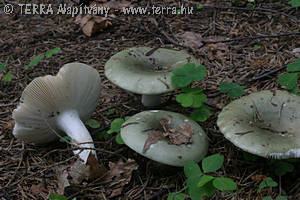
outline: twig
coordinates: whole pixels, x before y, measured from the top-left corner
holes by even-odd
[[[300,19],[299,21],[296,17],[286,14],[286,13],[271,9],[261,8],[248,8],[238,7],[222,6],[203,6],[203,9],[216,9],[231,10],[235,10],[250,11],[265,12],[272,13],[285,16],[289,18],[298,23],[300,23]]]
[[[285,64],[284,66],[282,66],[278,68],[272,70],[268,72],[264,73],[263,74],[248,80],[250,82],[262,79],[277,72],[282,70],[286,68]]]
[[[222,40],[210,41],[201,41],[203,44],[198,48],[201,48],[208,44],[224,43],[238,41],[246,40],[263,39],[269,38],[284,37],[291,36],[300,35],[300,32],[290,32],[288,33],[283,33],[267,35],[260,35],[245,37],[240,37],[229,39]]]

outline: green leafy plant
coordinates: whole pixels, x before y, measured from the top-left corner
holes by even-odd
[[[65,142],[69,142],[73,139],[72,138],[68,136],[63,136],[65,137],[61,137],[59,140],[59,141],[64,143]]]
[[[183,189],[187,191],[192,200],[199,200],[211,197],[215,194],[216,190],[227,191],[232,191],[237,189],[237,185],[232,179],[224,177],[216,177],[208,174],[208,173],[215,172],[221,168],[223,164],[224,160],[224,156],[220,154],[214,154],[203,159],[201,164],[202,170],[200,168],[198,164],[192,161],[185,164],[184,169],[184,173],[187,179],[187,186]],[[174,193],[169,194],[168,200],[179,198],[177,199],[184,199],[184,195],[181,191]]]
[[[184,91],[176,96],[176,101],[184,107],[193,107],[194,109],[191,114],[191,118],[197,121],[204,122],[211,114],[209,108],[204,104],[207,98],[207,96],[203,93],[203,89],[199,87],[191,88],[191,83],[195,81],[199,81],[203,79],[206,74],[206,70],[205,66],[201,65],[197,66],[193,63],[187,63],[180,68],[177,68],[172,71],[173,75],[171,79],[172,79],[172,84]]]
[[[292,7],[296,8],[300,7],[300,0],[291,0],[288,2]]]
[[[31,67],[37,66],[40,61],[45,57],[47,58],[51,58],[52,56],[53,55],[59,53],[61,50],[61,48],[57,47],[53,49],[51,49],[46,51],[45,54],[41,54],[34,57],[29,63],[30,64],[25,65],[24,68],[26,70],[27,70]]]
[[[254,45],[254,47],[252,48],[256,49],[256,50],[261,48],[261,46],[259,45]]]
[[[117,133],[118,133],[116,137],[116,142],[119,144],[124,144],[124,143],[120,135],[120,130],[123,123],[131,117],[127,116],[123,119],[124,118],[117,118],[112,121],[110,128],[107,132],[108,134]]]
[[[32,59],[29,64],[25,65],[24,68],[26,70],[27,70],[31,67],[37,66],[41,59],[43,59],[44,55],[42,54],[41,54],[37,56]]]
[[[106,113],[106,115],[111,115],[115,113],[115,109],[109,109]]]
[[[300,95],[300,90],[297,88],[296,87],[298,79],[298,74],[300,71],[300,58],[298,58],[295,62],[291,63],[288,64],[286,69],[287,71],[292,73],[288,73],[282,74],[280,75],[277,80],[280,85],[285,87],[288,91],[297,95]]]
[[[61,48],[57,47],[53,49],[51,49],[45,52],[45,56],[46,58],[50,58],[53,56],[51,55],[58,54],[61,50]]]
[[[242,96],[244,93],[245,86],[241,86],[235,83],[231,82],[221,82],[220,85],[220,92],[226,94],[231,98],[234,98]]]
[[[5,69],[8,65],[8,63],[4,62],[2,63],[0,63],[0,72],[4,71]]]
[[[99,122],[93,119],[90,119],[86,121],[85,124],[92,128],[99,128],[100,126]]]
[[[49,196],[49,200],[67,200],[67,199],[64,195],[58,194],[50,194]]]
[[[7,83],[11,81],[14,76],[12,73],[8,72],[3,76],[3,82]]]
[[[49,196],[49,200],[67,200],[67,197],[63,196],[65,195],[57,194],[50,194]],[[73,200],[77,200],[77,198],[75,197],[73,198],[71,199]]]
[[[268,188],[277,187],[278,185],[279,184],[270,177],[268,177],[260,183],[258,187],[258,189],[259,191],[263,189]],[[287,196],[278,195],[275,199],[276,200],[287,200]],[[266,196],[261,199],[263,200],[272,200],[272,197],[270,196]]]
[[[11,81],[14,75],[12,73],[8,72],[3,76],[2,81],[5,83],[7,83]],[[4,62],[2,63],[0,63],[0,72],[3,72],[8,65],[8,63]]]

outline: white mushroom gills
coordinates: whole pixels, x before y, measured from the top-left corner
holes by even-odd
[[[24,90],[21,97],[21,103],[13,112],[13,118],[15,122],[13,133],[15,137],[29,143],[40,144],[45,144],[56,140],[64,135],[64,133],[72,138],[71,143],[80,149],[74,150],[74,153],[79,155],[85,164],[91,151],[96,156],[94,148],[93,140],[83,122],[89,119],[96,106],[97,100],[99,96],[101,87],[99,74],[97,70],[87,65],[80,63],[70,63],[65,65],[61,68],[56,76],[47,76],[35,78]]]

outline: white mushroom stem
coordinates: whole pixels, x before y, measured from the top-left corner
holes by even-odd
[[[68,110],[59,114],[56,119],[59,129],[65,132],[72,139],[72,143],[74,143],[77,147],[88,148],[95,148],[93,142],[92,138],[90,134],[84,124],[80,119],[77,111],[75,110]],[[73,150],[74,154],[79,154],[79,156],[84,162],[86,164],[88,157],[91,151],[96,157],[96,153],[95,150],[87,149],[79,149],[77,150]]]
[[[160,104],[161,102],[161,95],[142,95],[142,104],[145,106],[155,106]]]

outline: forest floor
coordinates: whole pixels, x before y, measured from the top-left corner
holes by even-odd
[[[113,17],[106,20],[103,29],[89,37],[84,34],[80,25],[75,23],[75,17],[68,15],[54,15],[21,14],[17,1],[6,1],[16,8],[12,14],[5,15],[0,4],[0,63],[8,63],[6,69],[0,73],[0,80],[4,78],[5,73],[10,72],[13,76],[11,81],[0,81],[0,200],[17,199],[48,199],[49,193],[60,193],[57,176],[57,169],[62,166],[71,164],[73,155],[71,145],[61,142],[56,142],[42,147],[24,143],[12,136],[13,125],[12,112],[18,104],[23,90],[34,78],[48,74],[55,75],[63,64],[77,61],[88,64],[99,71],[103,89],[96,109],[91,117],[100,123],[102,130],[107,130],[111,122],[116,118],[133,115],[147,109],[140,104],[140,97],[126,92],[110,82],[104,75],[104,65],[109,58],[121,50],[137,46],[159,47],[186,50],[197,58],[207,69],[207,76],[198,83],[209,97],[207,101],[212,107],[212,116],[205,122],[200,124],[208,135],[210,143],[208,155],[219,153],[225,156],[224,166],[214,175],[231,178],[238,184],[238,190],[233,192],[216,192],[212,199],[258,200],[267,195],[275,197],[282,192],[278,187],[270,188],[258,191],[258,184],[268,176],[279,182],[290,200],[300,199],[300,182],[299,163],[295,165],[295,170],[279,179],[274,173],[272,163],[269,159],[259,158],[254,162],[246,160],[242,151],[225,139],[216,124],[217,115],[224,106],[232,101],[227,95],[218,94],[220,82],[224,79],[246,87],[245,95],[267,89],[283,89],[278,84],[277,79],[280,74],[285,72],[284,68],[263,78],[254,79],[267,72],[281,67],[296,60],[300,55],[292,51],[300,46],[300,10],[292,7],[284,1],[254,1],[254,8],[242,9],[236,8],[246,8],[247,1],[233,4],[233,1],[207,1],[184,1],[186,6],[195,6],[200,3],[206,6],[191,14],[126,15],[116,10]],[[99,138],[100,130],[89,128],[94,140],[99,160],[108,168],[110,162],[116,163],[121,159],[125,162],[132,158],[137,163],[138,169],[127,174],[130,181],[126,184],[118,184],[123,180],[118,179],[111,183],[98,180],[83,183],[64,194],[69,198],[86,199],[143,199],[147,200],[166,199],[169,193],[178,191],[185,187],[186,181],[182,168],[169,168],[165,174],[154,168],[152,162],[129,149],[127,146],[115,143],[115,133],[106,138]],[[56,47],[60,47],[62,51],[48,59],[42,59],[37,65],[26,70],[24,68],[34,57]],[[126,6],[180,6],[177,2],[171,0],[163,1],[133,1]],[[190,109],[184,108],[173,100],[159,109],[177,112],[189,115]],[[57,5],[57,2],[42,0],[32,2]],[[176,91],[164,95],[165,99],[171,98],[174,100]],[[225,42],[208,43],[219,40],[230,40]],[[120,191],[120,196],[111,194]],[[267,9],[279,11],[274,13]]]

